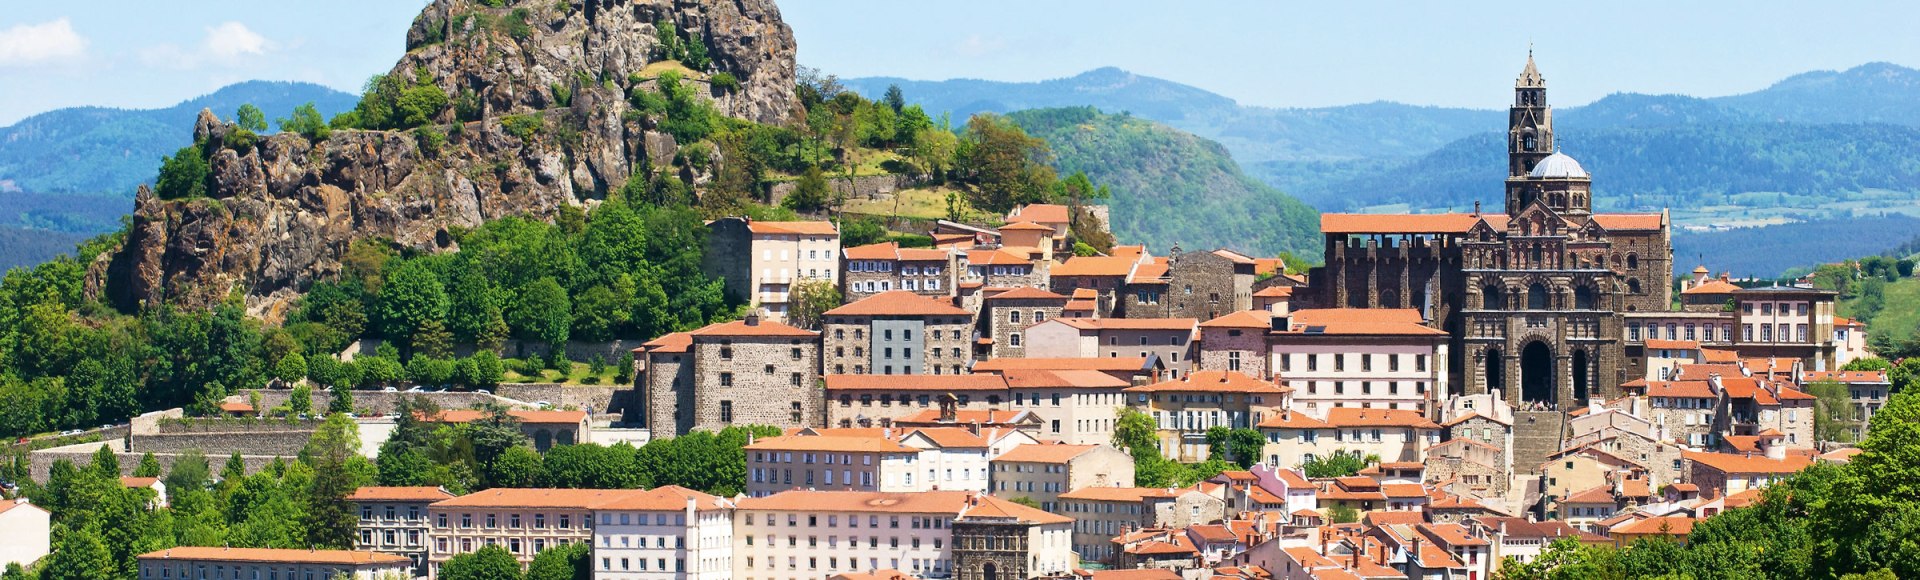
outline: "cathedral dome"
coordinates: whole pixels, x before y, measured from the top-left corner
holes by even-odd
[[[1539,161],[1527,176],[1531,178],[1566,179],[1582,179],[1589,178],[1589,175],[1575,159],[1563,153],[1556,152]]]

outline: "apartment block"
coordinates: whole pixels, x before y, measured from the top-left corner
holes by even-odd
[[[1071,547],[1071,519],[993,497],[958,491],[934,491],[911,493],[794,490],[740,501],[735,518],[735,558],[734,578],[746,580],[818,578],[847,573],[898,570],[920,577],[1021,578],[1069,573],[1078,564]]]
[[[709,221],[708,247],[703,257],[702,269],[709,276],[722,280],[727,296],[763,310],[774,320],[785,320],[790,307],[789,302],[795,283],[814,279],[835,284],[841,258],[840,235],[836,226],[828,221],[767,222],[734,217]]]
[[[270,580],[297,580],[346,578],[353,580],[379,580],[411,576],[411,563],[406,557],[366,551],[209,547],[189,547],[183,546],[141,554],[138,558],[138,579],[143,580],[166,580],[196,578],[212,579],[231,578]]]
[[[354,548],[363,551],[372,551],[405,557],[411,562],[413,576],[425,576],[428,572],[428,535],[430,530],[428,508],[433,503],[452,498],[453,494],[440,487],[394,487],[369,486],[358,488],[345,499],[359,506],[358,532]]]
[[[954,306],[950,302],[928,298],[911,292],[897,290],[881,293],[828,311],[823,315],[824,341],[824,368],[828,374],[878,374],[882,375],[961,374],[973,361],[973,314]]]

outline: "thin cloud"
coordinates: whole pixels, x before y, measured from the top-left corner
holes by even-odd
[[[74,30],[68,18],[62,17],[55,20],[38,24],[20,24],[0,32],[0,66],[30,66],[77,59],[84,56],[89,42]]]
[[[955,50],[958,54],[968,57],[981,57],[1000,51],[1005,48],[1005,41],[997,37],[988,37],[977,33],[970,35],[963,39],[956,45]]]
[[[215,58],[229,61],[252,55],[263,55],[271,48],[271,44],[266,38],[251,30],[242,23],[235,21],[228,21],[207,29],[207,35],[203,43],[203,47],[207,53]]]

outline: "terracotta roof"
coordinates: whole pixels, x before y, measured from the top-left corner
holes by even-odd
[[[1306,309],[1295,311],[1290,315],[1290,329],[1280,333],[1289,335],[1393,335],[1416,336],[1444,336],[1445,332],[1422,325],[1419,311],[1411,309],[1336,308],[1332,309]]]
[[[435,486],[365,486],[358,488],[344,499],[351,501],[360,502],[383,501],[441,501],[455,496],[443,488]]]
[[[1066,301],[1068,297],[1037,288],[1027,287],[1019,287],[985,297],[985,300],[1018,299],[1045,299]]]
[[[1279,394],[1292,390],[1270,382],[1232,371],[1195,371],[1183,378],[1123,389],[1123,392],[1134,393],[1165,392],[1225,392]]]
[[[45,512],[50,511],[35,505],[31,504],[27,499],[0,499],[0,513],[5,513],[13,509],[22,507],[36,509]]]
[[[953,256],[948,249],[922,248],[900,248],[897,252],[898,260],[903,261],[921,262],[926,261],[947,261]]]
[[[1015,254],[1002,249],[992,249],[974,248],[969,250],[966,256],[966,260],[969,265],[1028,265],[1033,262],[1026,257]]]
[[[623,498],[641,490],[617,489],[502,488],[501,488],[494,488],[440,501],[433,504],[435,508],[454,507],[537,508],[590,509],[602,504]]]
[[[1255,297],[1286,298],[1290,298],[1293,292],[1293,287],[1276,285],[1265,288],[1255,292],[1251,295]]]
[[[1086,256],[1075,256],[1058,266],[1053,267],[1050,275],[1054,277],[1073,276],[1096,276],[1119,277],[1126,276],[1131,273],[1140,260],[1136,257]]]
[[[1148,568],[1144,569],[1095,570],[1075,575],[1090,580],[1179,580],[1183,577],[1171,570],[1162,568]]]
[[[1720,374],[1723,378],[1736,377],[1742,377],[1746,375],[1738,364],[1681,364],[1677,366],[1678,371],[1673,379],[1678,380],[1706,380],[1710,374]]]
[[[994,458],[993,461],[1063,464],[1100,446],[1097,445],[1035,444],[1027,444],[1018,446]]]
[[[1654,339],[1647,339],[1644,343],[1645,347],[1651,349],[1682,350],[1695,350],[1700,348],[1699,342],[1693,341]]]
[[[1833,319],[1834,326],[1839,327],[1843,326],[1848,327],[1863,327],[1864,325],[1853,319],[1845,317],[1835,316]]]
[[[1099,298],[1099,292],[1090,288],[1076,288],[1071,291],[1070,297],[1075,300],[1093,300]]]
[[[1191,330],[1198,324],[1198,320],[1193,318],[1056,318],[1048,320],[1083,330]]]
[[[1285,264],[1283,260],[1279,258],[1255,258],[1255,274],[1260,275],[1277,272],[1281,272],[1285,269]]]
[[[961,391],[1006,390],[1007,381],[998,375],[988,374],[942,375],[887,375],[865,374],[829,374],[824,376],[826,391],[855,390],[878,391]]]
[[[847,259],[856,260],[893,260],[898,258],[898,245],[894,241],[877,243],[847,248],[842,249],[843,256]]]
[[[1488,415],[1484,415],[1475,411],[1471,411],[1448,421],[1442,424],[1449,427],[1460,424],[1475,418],[1480,418],[1500,424],[1511,426],[1511,419],[1502,419]]]
[[[916,428],[907,436],[920,435],[944,449],[987,448],[989,443],[980,436],[973,433],[968,428],[952,427]]]
[[[1711,349],[1703,348],[1701,351],[1702,360],[1707,363],[1733,363],[1738,361],[1738,355],[1736,351],[1719,349]]]
[[[1465,233],[1484,218],[1492,225],[1495,220],[1501,224],[1495,229],[1504,229],[1506,215],[1479,215],[1464,213],[1434,214],[1349,214],[1323,213],[1321,217],[1321,231],[1326,234],[1381,234],[1404,233]]]
[[[1683,290],[1680,294],[1687,295],[1720,294],[1731,294],[1741,289],[1741,287],[1726,281],[1717,279],[1713,279]]]
[[[1645,479],[1626,479],[1621,482],[1621,496],[1628,498],[1647,498],[1652,496],[1650,485]]]
[[[1010,369],[1001,372],[1010,388],[1127,388],[1130,383],[1107,373],[1095,370],[1050,370]]]
[[[1592,214],[1592,220],[1608,230],[1614,231],[1657,230],[1662,228],[1665,220],[1661,214]]]
[[[160,481],[157,477],[120,477],[119,480],[123,487],[132,488],[146,488],[152,486]],[[442,497],[451,497],[450,494]]]
[[[1111,372],[1116,371],[1138,371],[1146,369],[1148,359],[1137,357],[1064,357],[1062,358],[993,358],[976,362],[972,370],[978,372],[986,371],[993,372],[1013,370],[1090,370]]]
[[[1147,497],[1157,497],[1165,491],[1157,488],[1114,487],[1096,486],[1076,489],[1062,494],[1058,498],[1065,500],[1108,501],[1137,502]],[[1020,446],[1027,447],[1032,445]]]
[[[1050,226],[1041,225],[1030,221],[1021,221],[1002,226],[997,230],[1004,231],[1044,231],[1051,232],[1055,229]]]
[[[823,221],[749,221],[748,226],[750,231],[755,234],[788,234],[811,235],[838,235],[839,231],[831,222]]]
[[[1863,450],[1856,448],[1843,448],[1818,455],[1819,459],[1832,462],[1845,463],[1850,462],[1853,457],[1861,453]]]
[[[1628,534],[1637,535],[1662,534],[1677,536],[1684,536],[1689,534],[1696,520],[1692,518],[1683,516],[1663,516],[1650,518],[1633,522],[1620,524],[1609,531],[1614,535]]]
[[[1471,530],[1460,524],[1421,524],[1417,527],[1428,536],[1433,539],[1444,543],[1451,547],[1489,545],[1485,539],[1475,536]]]
[[[1747,377],[1723,377],[1720,382],[1722,390],[1729,398],[1740,399],[1753,399],[1756,404],[1764,406],[1777,406],[1779,403],[1772,393],[1761,386],[1757,380]]]
[[[411,561],[403,556],[367,551],[279,549],[214,547],[187,547],[183,546],[145,553],[138,557],[144,560],[180,560],[342,565],[406,565]]]
[[[1026,522],[1044,524],[1069,523],[1072,519],[990,496],[961,491],[931,491],[900,493],[883,492],[790,490],[764,497],[739,499],[737,508],[744,510],[876,513],[926,513],[953,514],[962,519],[969,517],[1011,517]]]
[[[1304,413],[1288,409],[1284,409],[1277,413],[1269,414],[1256,427],[1270,429],[1317,429],[1330,428],[1326,422],[1312,417]]]
[[[1709,382],[1702,380],[1694,380],[1690,381],[1652,381],[1648,383],[1646,396],[1651,397],[1687,398],[1711,399],[1717,398]]]
[[[732,507],[730,502],[722,498],[679,486],[670,485],[647,490],[637,490],[613,501],[596,506],[596,509],[609,510],[653,511],[681,511],[686,509],[691,501],[696,511],[705,511],[725,509]]]
[[[245,402],[230,401],[219,404],[220,411],[231,413],[243,413],[256,411],[251,404]]]
[[[1088,299],[1072,299],[1064,306],[1063,310],[1068,312],[1077,311],[1090,311],[1094,310],[1097,304],[1094,300]]]
[[[1753,455],[1682,451],[1683,457],[1697,464],[1701,464],[1722,472],[1738,474],[1784,474],[1798,472],[1812,463],[1811,457],[1803,455],[1789,454],[1783,459],[1771,459],[1757,454]]]
[[[1404,409],[1372,409],[1348,407],[1337,407],[1328,410],[1326,422],[1333,427],[1400,427],[1436,429],[1440,426],[1425,418],[1419,411]]]
[[[818,333],[801,329],[773,320],[762,318],[757,323],[749,325],[745,320],[727,321],[706,326],[688,333],[693,336],[718,336],[725,337],[748,336],[777,336],[801,338],[817,338]]]
[[[1815,382],[1828,381],[1844,383],[1885,383],[1889,382],[1887,371],[1809,371],[1804,374],[1804,382]]]
[[[587,412],[575,410],[509,410],[506,414],[522,423],[545,424],[578,424],[586,420]],[[479,410],[443,410],[432,418],[420,417],[424,421],[438,423],[468,423],[489,418],[491,412]]]
[[[1127,281],[1131,284],[1166,284],[1169,266],[1165,258],[1155,258],[1150,261],[1139,265],[1128,277]]]
[[[650,353],[685,353],[690,350],[692,343],[692,334],[685,332],[676,332],[665,335],[643,344],[640,349]]]
[[[1540,539],[1572,536],[1583,537],[1578,530],[1559,520],[1532,522],[1523,518],[1511,517],[1487,517],[1476,519],[1493,529],[1495,533],[1502,533],[1506,538],[1517,539]]]
[[[990,409],[957,409],[952,423],[962,425],[978,424],[987,425],[1000,425],[1011,424],[1025,416],[1030,416],[1031,412],[1012,410]],[[928,409],[895,420],[895,424],[939,424],[942,411],[938,409]]]
[[[1773,394],[1780,400],[1815,400],[1817,397],[1799,390],[1785,386],[1779,386],[1777,391]]]
[[[1279,469],[1275,471],[1275,476],[1290,488],[1309,488],[1313,485],[1302,474],[1290,469]]]
[[[1751,488],[1741,492],[1730,495],[1723,499],[1723,504],[1725,508],[1730,509],[1749,506],[1759,501],[1764,496],[1764,489],[1760,488]]]
[[[1272,312],[1264,310],[1246,310],[1232,313],[1200,323],[1201,328],[1250,328],[1265,329],[1271,326]]]
[[[968,311],[955,307],[948,303],[923,296],[910,291],[897,290],[880,293],[827,311],[823,315],[832,316],[876,316],[895,315],[918,316],[960,316],[971,315]]]
[[[1611,485],[1603,484],[1598,486],[1569,494],[1569,496],[1559,501],[1564,504],[1576,503],[1581,504],[1617,504],[1617,500],[1613,495]]]
[[[1044,223],[1069,223],[1069,206],[1057,204],[1043,204],[1037,203],[1023,206],[1009,213],[1009,220],[1018,219],[1025,221]]]
[[[746,446],[747,450],[781,451],[867,453],[918,453],[917,449],[906,446],[884,437],[835,436],[829,435],[784,435],[759,439]]]

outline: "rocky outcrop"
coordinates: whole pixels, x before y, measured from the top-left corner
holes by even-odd
[[[670,21],[705,38],[716,70],[736,75],[742,87],[716,102],[726,113],[772,123],[787,118],[794,78],[793,39],[770,0],[574,0],[568,4],[536,0],[494,9],[469,0],[437,0],[418,16],[408,38],[409,50],[392,71],[439,85],[449,95],[475,94],[482,106],[478,121],[460,122],[451,102],[426,132],[337,130],[318,142],[290,132],[249,140],[204,110],[196,123],[195,137],[211,155],[208,197],[166,201],[141,188],[129,232],[117,251],[104,254],[91,270],[86,290],[125,309],[163,302],[199,308],[240,294],[254,315],[278,321],[291,301],[315,281],[341,270],[340,258],[355,239],[380,238],[405,247],[434,252],[453,246],[449,230],[516,214],[549,219],[563,206],[586,203],[622,186],[635,171],[665,171],[678,145],[646,118],[629,114],[626,92],[655,52],[654,21]],[[524,20],[527,28],[501,26],[505,19]],[[532,132],[524,130],[528,119],[540,121]]]

